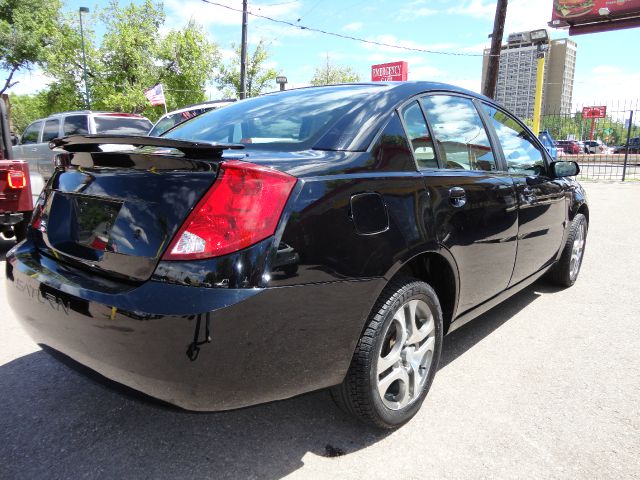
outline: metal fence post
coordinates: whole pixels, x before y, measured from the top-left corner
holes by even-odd
[[[630,111],[630,112],[626,143],[625,152],[624,162],[622,176],[622,181],[625,181],[626,172],[627,168],[629,151],[629,147],[631,131],[632,126],[633,122],[633,110]]]

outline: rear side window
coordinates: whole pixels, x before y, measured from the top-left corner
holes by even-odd
[[[544,174],[546,171],[545,163],[543,154],[536,145],[528,131],[524,128],[512,117],[506,113],[487,105],[483,104],[484,109],[491,121],[501,144],[509,172],[532,176]]]
[[[37,143],[40,130],[42,124],[41,120],[28,126],[23,133],[21,140],[21,144],[30,144]]]
[[[60,119],[50,119],[45,122],[42,141],[45,142],[49,142],[55,138],[59,137],[59,131]]]
[[[432,139],[421,108],[417,101],[414,101],[405,108],[403,112],[403,117],[406,130],[411,146],[413,152],[417,162],[419,169],[437,168],[438,166],[435,155]]]
[[[146,136],[152,126],[151,122],[144,118],[110,116],[95,116],[94,120],[97,134],[110,134],[133,135],[142,135]]]
[[[84,115],[72,115],[74,116],[69,116],[64,119],[63,130],[64,135],[77,135],[88,134],[88,116]]]
[[[443,165],[449,169],[492,171],[497,170],[495,158],[488,137],[481,119],[472,101],[466,98],[444,95],[434,95],[421,98],[429,123],[433,130],[433,135],[440,149]]]

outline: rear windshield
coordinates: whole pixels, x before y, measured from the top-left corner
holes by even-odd
[[[176,125],[210,110],[217,107],[205,107],[166,115],[161,118],[153,127],[149,134],[151,136],[159,136]]]
[[[152,125],[150,121],[144,118],[108,116],[95,116],[94,120],[97,134],[111,134],[134,135],[147,135]]]
[[[223,108],[206,113],[183,123],[166,133],[166,137],[179,139],[226,143],[244,143],[255,149],[294,151],[311,148],[318,139],[341,117],[359,106],[374,93],[380,91],[377,86],[355,85],[347,87],[323,87],[295,90],[243,100]]]

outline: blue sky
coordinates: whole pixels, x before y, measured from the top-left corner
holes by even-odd
[[[436,55],[378,46],[342,39],[287,26],[249,16],[249,43],[255,45],[261,38],[269,46],[270,64],[289,79],[289,87],[306,85],[327,54],[332,62],[350,66],[365,80],[370,80],[370,65],[387,61],[404,60],[409,62],[409,80],[432,80],[456,84],[476,91],[480,89],[482,50],[490,44],[487,37],[492,29],[496,2],[484,0],[426,0],[404,1],[376,0],[261,0],[249,2],[249,11],[301,25],[390,44],[451,53],[461,53],[467,56]],[[640,31],[636,29],[573,37],[578,44],[577,67],[573,103],[584,104],[638,99],[640,80],[640,63],[631,60],[640,39]],[[191,18],[204,25],[213,40],[217,42],[225,59],[232,55],[231,43],[240,41],[241,14],[200,0],[164,0],[167,17],[166,29],[182,26]],[[551,15],[552,1],[509,0],[505,33],[546,27]],[[20,83],[12,90],[18,93],[31,92],[43,87],[48,80],[35,71],[18,76]],[[108,2],[67,1],[65,9],[76,10],[81,5],[88,6],[92,11]],[[242,0],[211,0],[236,8],[241,8]],[[567,37],[567,31],[549,29],[554,38]],[[217,98],[220,94],[213,88],[209,88],[211,98]]]

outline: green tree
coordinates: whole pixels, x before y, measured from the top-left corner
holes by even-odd
[[[166,18],[161,4],[156,4],[149,0],[140,5],[132,4],[121,7],[116,0],[112,0],[106,9],[102,11],[101,18],[106,28],[100,47],[97,51],[100,61],[91,86],[92,108],[137,113],[141,113],[149,106],[143,91],[159,82],[161,77],[155,62],[159,37],[159,30]]]
[[[51,111],[48,113],[84,108],[84,79],[83,75],[84,67],[82,57],[82,46],[78,14],[61,15],[57,29],[52,33],[53,42],[45,52],[41,63],[43,71],[54,80],[46,90],[47,104]],[[85,45],[87,55],[87,69],[88,83],[90,87],[95,81],[99,67],[98,56],[94,47],[93,17],[83,18]]]
[[[0,84],[0,95],[16,83],[13,79],[14,74],[21,69],[28,69],[40,64],[44,57],[45,51],[53,42],[53,35],[57,28],[61,6],[59,0],[0,0],[0,69],[8,72],[4,82]]]
[[[182,30],[172,30],[161,41],[159,47],[158,58],[162,65],[160,73],[160,79],[166,90],[167,103],[172,106],[179,107],[204,101],[206,97],[205,88],[214,75],[220,62],[220,55],[217,45],[209,41],[202,27],[191,20]]]
[[[267,88],[275,89],[274,81],[277,75],[277,70],[270,68],[266,65],[269,55],[262,40],[256,46],[252,53],[247,55],[246,78],[246,97],[252,97],[257,96],[264,92]],[[235,98],[239,98],[241,93],[240,76],[240,64],[241,50],[239,46],[232,45],[236,54],[227,65],[222,65],[216,81],[220,88],[222,88],[225,96],[230,96]]]
[[[325,62],[316,68],[310,83],[315,86],[327,85],[331,84],[350,83],[360,81],[360,77],[350,66],[344,66],[332,63],[328,54],[326,54]]]
[[[27,126],[36,119],[41,118],[48,115],[46,104],[46,96],[41,93],[29,95],[21,95],[9,94],[10,110],[12,129],[17,133],[22,133]]]

